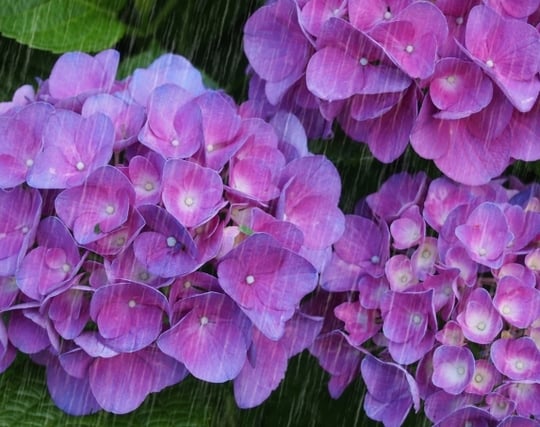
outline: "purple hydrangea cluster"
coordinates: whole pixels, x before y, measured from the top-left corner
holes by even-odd
[[[214,384],[234,380],[234,394],[239,407],[253,407],[264,401],[283,379],[288,359],[311,345],[322,327],[322,318],[299,311],[300,301],[317,287],[320,272],[331,255],[331,247],[344,233],[346,219],[337,206],[341,191],[340,176],[327,158],[308,153],[306,134],[296,116],[282,113],[269,122],[245,115],[227,94],[204,87],[200,72],[182,57],[168,53],[120,82],[116,77],[120,53],[110,49],[93,56],[78,52],[63,54],[35,93],[31,86],[20,87],[12,101],[0,104],[0,279],[0,372],[8,368],[19,350],[46,367],[48,388],[54,402],[67,413],[78,415],[104,410],[119,414],[135,410],[149,394],[180,382],[189,374]]]
[[[388,426],[401,426],[413,406],[417,413],[423,404],[423,412],[435,425],[536,426],[540,421],[540,262],[540,186],[536,184],[524,185],[514,177],[475,187],[459,184],[445,177],[430,181],[424,173],[398,173],[387,180],[377,192],[368,196],[357,204],[355,214],[346,216],[345,233],[333,246],[333,255],[321,274],[321,290],[306,304],[305,312],[326,317],[321,333],[309,350],[331,376],[328,388],[336,399],[354,379],[361,376],[368,390],[363,403],[367,416]]]
[[[311,137],[330,137],[333,122],[337,122],[352,139],[366,143],[375,157],[384,162],[391,162],[401,155],[409,142],[419,155],[434,162],[445,175],[468,186],[486,184],[515,160],[531,161],[540,159],[540,103],[537,98],[540,91],[540,0],[442,0],[435,2],[407,0],[271,0],[251,16],[244,28],[244,49],[250,63],[250,99],[242,109],[269,118],[283,110],[294,112],[303,122]]]

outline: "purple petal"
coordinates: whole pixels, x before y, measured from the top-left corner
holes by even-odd
[[[349,0],[348,4],[349,18],[352,24],[357,28],[363,31],[367,30],[380,23],[390,20],[410,3],[411,3],[411,0]]]
[[[507,338],[494,341],[490,348],[491,359],[499,372],[513,380],[522,381],[532,380],[533,381],[538,381],[540,377],[540,352],[531,338],[527,337],[520,337],[522,338],[512,339]]]
[[[448,393],[457,395],[462,392],[473,377],[474,369],[474,357],[471,351],[466,347],[442,345],[435,350],[433,357],[433,366],[434,370],[432,378],[433,383]]]
[[[55,204],[58,215],[66,225],[73,230],[73,234],[78,243],[86,244],[97,240],[107,233],[124,224],[128,218],[129,208],[134,202],[135,196],[134,190],[127,178],[113,166],[104,166],[90,175],[84,185],[65,190],[56,197]]]
[[[157,341],[159,348],[166,354],[183,363],[194,376],[205,381],[219,383],[233,379],[238,375],[246,360],[249,343],[250,322],[227,295],[212,292],[180,300],[174,307],[185,313],[184,317],[170,329],[163,333]]]
[[[540,91],[540,81],[536,75],[540,66],[540,59],[536,53],[539,48],[540,38],[535,28],[528,24],[519,20],[503,18],[486,6],[477,6],[471,10],[466,28],[465,43],[475,61],[490,75],[508,97],[515,107],[522,112],[529,111],[533,106]]]
[[[352,118],[352,112],[350,117],[343,115],[340,122],[347,134],[357,141],[361,141],[368,144],[373,155],[379,160],[386,163],[390,163],[403,153],[409,141],[410,134],[416,119],[418,113],[417,108],[417,101],[418,93],[416,88],[412,85],[409,90],[405,91],[398,102],[389,110],[380,116],[372,119],[361,121],[357,121]]]
[[[62,110],[56,112],[49,120],[44,130],[43,137],[43,150],[36,156],[34,165],[27,179],[29,185],[36,188],[60,188],[73,187],[83,183],[93,171],[107,164],[111,158],[114,140],[114,128],[110,119],[105,114],[98,113],[86,118],[70,111]]]
[[[47,367],[47,387],[54,402],[60,409],[68,414],[76,416],[91,414],[99,411],[101,407],[94,397],[90,389],[89,381],[87,377],[78,378],[67,373],[59,362],[57,358],[52,358]]]
[[[433,74],[438,46],[446,39],[448,31],[446,20],[444,16],[438,8],[432,4],[427,2],[413,3],[401,11],[392,21],[379,24],[370,31],[370,35],[381,44],[400,68],[413,78],[426,78]]]
[[[130,94],[135,101],[146,108],[149,96],[154,89],[165,84],[174,84],[194,95],[198,95],[205,90],[202,80],[201,74],[187,59],[181,56],[173,54],[164,54],[157,59],[146,69],[136,69],[133,74],[129,82],[128,89]]]
[[[185,369],[180,365],[174,363],[174,370],[169,366],[163,366],[163,360],[168,358],[160,354],[155,348],[147,348],[134,353],[125,353],[109,358],[99,358],[91,365],[89,372],[89,381],[91,390],[99,404],[107,411],[117,414],[123,414],[133,411],[142,403],[149,393],[159,391],[165,386],[180,381],[185,375]],[[168,372],[168,380],[164,381],[163,372]]]
[[[457,320],[461,327],[464,335],[470,341],[482,344],[490,344],[502,329],[503,325],[502,320],[494,307],[489,293],[484,288],[477,288],[468,296],[465,308],[457,315]]]
[[[118,283],[99,288],[93,295],[90,307],[90,315],[97,324],[100,333],[103,337],[106,345],[119,352],[133,352],[141,349],[152,343],[161,333],[164,313],[167,309],[168,305],[164,296],[152,287],[136,283]]]
[[[168,211],[185,227],[195,227],[209,220],[222,206],[223,183],[221,178],[214,170],[200,166],[191,162],[180,160],[170,160],[165,163],[163,174],[163,202]]]
[[[251,408],[260,405],[277,387],[284,377],[287,366],[288,356],[287,352],[281,341],[272,341],[260,333],[255,332],[253,336],[253,342],[251,350],[254,354],[253,360],[246,360],[242,369],[234,381],[234,394],[237,405],[241,408]]]
[[[266,80],[273,81],[279,81],[289,76],[300,76],[306,64],[310,54],[310,45],[299,25],[295,2],[288,0],[282,0],[259,8],[248,20],[244,28],[244,50],[251,65],[259,76]]]
[[[317,281],[317,274],[315,269],[308,261],[296,254],[281,247],[275,239],[265,234],[255,234],[250,236],[241,244],[227,254],[218,265],[218,277],[222,288],[240,307],[253,322],[261,332],[271,339],[278,339],[283,335],[285,322],[293,316],[296,307],[302,298],[316,287]]]
[[[536,320],[540,317],[540,290],[527,286],[523,282],[513,277],[504,277],[499,280],[493,300],[493,304],[502,317],[511,325],[521,329],[528,328]]]
[[[98,92],[100,91],[107,92],[110,90],[115,78],[119,60],[119,53],[111,49],[102,52],[94,57],[82,52],[72,52],[66,53],[59,58],[52,69],[48,84],[50,93],[54,98],[61,99],[73,97],[81,94]]]
[[[444,58],[436,64],[435,72],[430,83],[430,96],[435,106],[442,111],[434,116],[443,119],[456,119],[466,117],[472,114],[480,111],[488,105],[492,98],[493,92],[492,84],[487,76],[483,73],[482,69],[472,62],[463,60],[456,58]]]
[[[11,188],[23,183],[35,163],[35,159],[39,151],[42,147],[42,139],[43,129],[54,110],[49,104],[38,102],[29,105],[21,109],[12,116],[7,116],[0,117],[0,133],[4,136],[0,142],[0,164],[2,168],[2,175],[0,178],[0,188]]]

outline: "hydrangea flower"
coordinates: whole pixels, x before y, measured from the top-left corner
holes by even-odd
[[[12,102],[0,105],[0,128],[6,134],[0,143],[0,215],[0,309],[4,315],[0,325],[0,372],[8,368],[19,350],[46,367],[49,392],[54,402],[68,414],[85,415],[102,409],[120,415],[134,410],[151,394],[183,380],[188,373],[207,382],[235,381],[237,405],[249,408],[263,403],[282,380],[290,358],[312,345],[321,329],[323,318],[299,311],[302,302],[318,285],[319,274],[344,230],[344,216],[338,206],[342,182],[334,166],[323,155],[313,156],[308,150],[306,134],[298,118],[285,111],[269,122],[262,116],[241,108],[225,93],[204,88],[201,74],[185,58],[171,54],[163,55],[147,68],[137,70],[123,82],[116,81],[117,51],[106,51],[93,56],[76,52],[61,56],[48,79],[41,80],[36,95],[22,87]]]
[[[394,162],[405,150],[410,139],[413,148],[421,157],[434,160],[438,168],[449,177],[465,184],[483,184],[498,176],[516,159],[539,160],[536,123],[540,83],[538,75],[539,63],[538,6],[536,0],[511,6],[509,2],[469,0],[428,2],[418,1],[311,0],[307,1],[278,0],[267,2],[248,19],[244,29],[244,50],[249,60],[250,92],[244,110],[268,117],[287,111],[296,113],[306,128],[308,136],[316,138],[330,138],[334,134],[329,130],[336,121],[351,139],[367,144],[373,156],[385,163]]]
[[[336,382],[340,393],[356,374],[353,361],[363,357],[361,374],[368,388],[363,407],[369,417],[389,425],[400,425],[409,413],[416,392],[424,404],[424,414],[436,425],[460,425],[468,419],[489,425],[520,422],[520,417],[531,417],[537,423],[538,409],[528,403],[538,384],[538,279],[538,229],[536,217],[540,211],[528,202],[536,191],[536,184],[525,185],[512,179],[476,186],[462,185],[443,177],[430,182],[426,176],[401,173],[394,175],[356,206],[357,216],[347,216],[346,234],[333,245],[332,259],[322,271],[323,285],[330,293],[324,301],[333,311],[326,309],[326,328],[310,349],[331,377],[329,388],[333,397]],[[378,275],[374,275],[373,264],[353,260],[373,248],[384,248]],[[395,386],[395,375],[402,378],[403,387]],[[355,235],[355,223],[367,240]],[[386,230],[386,233],[373,233],[371,229]],[[330,356],[342,369],[329,362]]]

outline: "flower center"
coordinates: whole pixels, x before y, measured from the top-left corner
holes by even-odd
[[[76,168],[77,170],[81,171],[85,168],[85,164],[81,161],[79,161],[78,163],[77,161]]]
[[[494,63],[492,59],[488,59],[486,62],[487,67],[492,68],[494,67]]]
[[[514,365],[516,369],[516,370],[520,371],[524,369],[525,368],[525,364],[521,360],[517,360]]]
[[[372,256],[370,260],[372,264],[378,264],[380,261],[380,257],[376,255]]]
[[[462,25],[464,21],[464,18],[460,16],[461,17],[457,17],[455,21],[457,25]]]
[[[144,186],[144,189],[147,191],[151,191],[155,188],[154,187],[153,183],[149,182],[146,182]]]
[[[33,159],[27,159],[25,163],[27,167],[29,167],[33,166],[34,162]]]
[[[253,275],[249,275],[247,276],[246,276],[245,280],[248,285],[250,285],[254,283],[255,281],[255,279]]]
[[[184,204],[189,207],[191,207],[194,203],[194,201],[192,197],[189,196],[184,199]]]
[[[171,236],[170,236],[166,238],[167,246],[172,248],[173,247],[176,245],[177,241],[175,237]]]
[[[367,58],[363,57],[359,60],[360,65],[365,66],[369,63],[368,62]]]
[[[484,379],[482,375],[478,374],[476,374],[474,378],[474,381],[477,383],[482,383]]]
[[[484,248],[480,248],[478,251],[478,255],[481,257],[483,257],[487,254],[487,250]]]
[[[178,139],[174,138],[176,139],[171,140],[170,143],[173,147],[175,147],[179,146],[180,142],[179,143]]]
[[[409,44],[409,45],[406,46],[405,51],[410,54],[411,53],[414,51],[414,46]]]
[[[509,306],[508,305],[504,305],[502,308],[502,313],[506,315],[510,314],[511,312],[511,310]]]
[[[446,79],[449,84],[454,84],[456,81],[456,77],[455,75],[451,75],[446,78]]]
[[[412,320],[415,325],[416,325],[420,324],[422,320],[422,316],[418,315],[420,314],[415,314],[412,316]]]
[[[463,366],[459,366],[456,371],[459,374],[457,375],[463,376],[465,373],[465,368]]]
[[[192,283],[188,280],[184,282],[183,287],[186,289],[190,288],[192,285]]]
[[[421,254],[422,258],[425,259],[429,259],[431,256],[431,251],[427,250],[429,249],[424,249]]]
[[[130,301],[129,299],[128,305],[130,308],[134,308],[136,306],[136,302],[132,299]]]
[[[392,13],[388,10],[383,14],[383,18],[386,20],[390,20],[392,17]]]
[[[140,280],[145,281],[149,279],[149,277],[150,277],[148,272],[146,271],[144,271],[139,274],[139,278]]]
[[[484,331],[486,328],[486,323],[482,321],[480,322],[476,325],[476,328],[481,331]]]
[[[200,318],[200,322],[201,326],[205,326],[209,323],[209,319],[205,316],[203,316]]]
[[[62,270],[64,273],[68,273],[71,269],[71,266],[69,264],[65,263],[62,266]]]
[[[107,205],[105,209],[105,211],[108,215],[112,215],[115,211],[115,209],[113,205]]]
[[[213,152],[215,148],[213,144],[208,144],[206,147],[207,152]]]

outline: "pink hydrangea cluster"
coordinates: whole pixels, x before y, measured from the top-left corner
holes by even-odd
[[[524,185],[514,177],[475,187],[459,184],[445,177],[430,181],[424,173],[414,175],[399,173],[387,180],[378,191],[358,203],[355,214],[346,216],[345,234],[334,244],[331,259],[321,274],[321,291],[305,305],[305,312],[326,317],[323,330],[309,350],[331,376],[328,388],[336,399],[352,381],[361,376],[367,388],[363,406],[367,416],[388,426],[400,426],[413,407],[418,413],[423,405],[423,412],[435,425],[536,426],[540,420],[540,261],[540,188],[538,184]]]
[[[67,413],[80,415],[102,410],[120,414],[135,410],[149,394],[181,381],[188,375],[213,383],[234,381],[234,395],[240,408],[253,407],[264,401],[283,379],[288,359],[311,345],[322,327],[322,319],[299,311],[300,301],[317,287],[319,274],[345,228],[345,217],[338,207],[341,179],[329,159],[308,153],[306,136],[297,118],[290,114],[277,115],[270,124],[259,118],[246,116],[227,94],[204,87],[200,72],[181,56],[167,54],[121,81],[116,79],[119,52],[108,49],[95,56],[77,52],[63,54],[36,92],[28,85],[18,90],[12,101],[0,104],[0,276],[0,372],[8,368],[19,350],[46,367],[48,388],[54,402]]]
[[[375,157],[384,162],[391,162],[401,155],[409,142],[419,155],[434,162],[445,175],[468,186],[486,184],[515,160],[531,161],[540,159],[540,103],[537,98],[540,91],[540,1],[474,0],[447,0],[434,2],[409,0],[278,0],[269,2],[251,16],[244,28],[244,49],[250,63],[250,99],[242,108],[268,118],[282,110],[294,112],[302,121],[311,137],[330,137],[333,123],[337,122],[352,139],[366,143]]]

